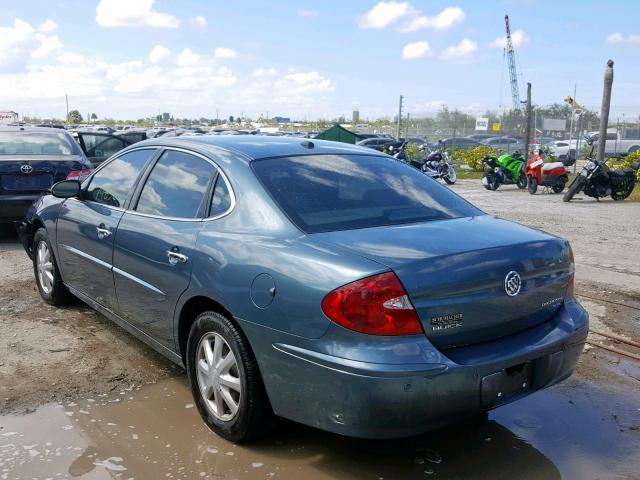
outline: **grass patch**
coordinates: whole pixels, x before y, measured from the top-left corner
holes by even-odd
[[[467,170],[456,168],[456,170],[457,178],[462,179],[480,179],[483,177],[484,173],[485,172],[481,172],[472,170]]]

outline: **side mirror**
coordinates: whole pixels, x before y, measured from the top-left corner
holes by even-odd
[[[76,180],[66,180],[55,183],[51,188],[51,194],[58,198],[69,198],[77,196],[80,192],[81,186],[80,182]]]

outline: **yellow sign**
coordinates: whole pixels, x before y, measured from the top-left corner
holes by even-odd
[[[501,127],[500,123],[498,122],[496,122],[492,124],[492,130],[495,131],[500,131]]]

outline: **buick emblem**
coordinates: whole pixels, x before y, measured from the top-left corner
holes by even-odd
[[[27,174],[31,173],[33,171],[33,167],[31,165],[25,164],[23,165],[21,165],[20,169],[22,173]]]
[[[519,274],[514,271],[510,271],[506,276],[504,281],[504,285],[505,291],[508,296],[514,297],[520,292],[522,284],[521,278]]]

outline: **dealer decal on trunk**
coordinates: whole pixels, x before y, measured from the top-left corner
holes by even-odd
[[[458,313],[456,314],[444,315],[431,318],[431,323],[433,331],[447,330],[448,329],[462,327],[463,313]]]

